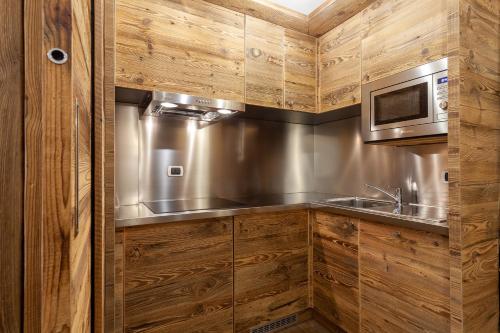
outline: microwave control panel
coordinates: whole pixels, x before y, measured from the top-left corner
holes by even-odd
[[[448,71],[443,71],[438,73],[433,74],[433,84],[434,92],[433,90],[434,102],[434,122],[445,121],[448,119]]]

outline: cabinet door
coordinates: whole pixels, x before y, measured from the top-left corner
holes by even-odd
[[[127,0],[116,0],[116,84],[123,87],[191,94],[196,96],[244,101],[244,15],[207,2],[188,0],[179,1],[167,0],[147,0],[143,1]]]
[[[446,0],[378,0],[363,12],[362,66],[362,83],[370,82],[447,56],[447,23],[448,9]]]
[[[353,17],[319,38],[319,82],[320,112],[324,112],[349,106],[360,103],[361,97],[361,14],[358,14]]]
[[[359,332],[359,327],[358,248],[358,219],[316,211],[313,220],[313,302],[315,310],[327,319],[347,332]]]
[[[177,333],[193,332],[194,327],[199,332],[215,332],[228,333],[232,332],[233,272],[233,227],[232,218],[222,218],[171,223],[154,226],[134,227],[125,230],[122,245],[124,249],[123,270],[124,309],[123,316],[125,332],[168,332]]]
[[[450,332],[450,319],[449,298],[450,294],[448,242],[447,237],[435,234],[392,226],[361,221],[360,230],[359,256],[360,260],[360,302],[361,332]]]
[[[307,309],[308,305],[308,212],[304,210],[262,214],[244,215],[235,217],[234,243],[234,250],[235,268],[234,272],[235,286],[235,331],[248,333],[250,328]]]
[[[316,112],[316,38],[291,30],[285,30],[285,86],[284,88],[285,108],[290,110],[310,112]]]
[[[246,103],[261,106],[279,108],[283,108],[284,64],[284,28],[250,16],[246,16],[245,35],[246,52],[245,59],[245,81]]]

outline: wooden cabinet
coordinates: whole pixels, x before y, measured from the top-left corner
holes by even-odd
[[[359,252],[361,332],[449,332],[450,328],[450,291],[448,241],[447,237],[431,233],[374,223],[361,221],[359,233]]]
[[[447,41],[448,9],[446,0],[423,0],[419,1],[407,0],[378,0],[363,11],[362,66],[362,83],[370,82],[447,56]]]
[[[245,35],[245,81],[246,103],[262,106],[278,108],[283,108],[284,55],[284,46],[283,42],[284,34],[284,28],[279,26],[250,16],[246,16]]]
[[[118,86],[147,90],[157,90],[190,94],[198,96],[244,101],[244,15],[203,1],[187,0],[182,1],[160,0],[137,1],[133,0],[116,0],[116,82]]]
[[[232,218],[222,218],[170,223],[160,225],[128,228],[123,231],[123,244],[117,244],[123,248],[123,267],[121,271],[123,276],[123,316],[125,332],[193,332],[193,327],[198,332],[232,332],[233,298],[233,225]]]
[[[235,285],[234,308],[235,332],[248,332],[250,328],[304,310],[308,308],[308,212],[304,210],[261,214],[244,215],[235,217],[234,234],[234,281]]]
[[[324,112],[350,106],[361,102],[361,14],[358,14],[353,17],[319,38],[319,57],[318,61],[319,71],[319,101],[320,99],[319,111]]]
[[[358,249],[359,220],[339,215],[335,215],[319,211],[314,211],[313,216],[313,301],[314,307],[321,315],[347,332],[358,332],[359,326]]]
[[[316,112],[316,68],[317,54],[316,38],[291,30],[286,29],[284,37],[285,39],[285,55],[284,92],[285,108],[297,111]]]

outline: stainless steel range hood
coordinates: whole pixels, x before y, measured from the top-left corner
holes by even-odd
[[[205,122],[215,122],[232,116],[237,113],[245,110],[245,104],[234,101],[218,99],[211,99],[183,94],[154,91],[147,95],[146,100],[141,104],[146,108],[143,114],[149,116],[182,118],[192,119]]]

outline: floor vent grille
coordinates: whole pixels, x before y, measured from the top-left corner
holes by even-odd
[[[266,333],[273,332],[279,329],[290,326],[297,322],[297,316],[298,315],[294,314],[289,316],[273,321],[261,326],[250,329],[250,333]]]

